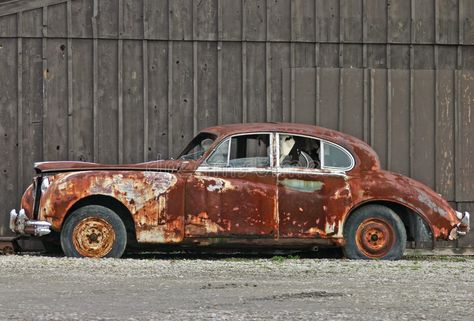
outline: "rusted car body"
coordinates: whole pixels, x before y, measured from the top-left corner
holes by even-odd
[[[469,214],[454,211],[446,201],[428,187],[408,177],[382,170],[376,153],[365,143],[353,137],[336,131],[309,125],[283,123],[228,124],[204,129],[176,160],[161,160],[131,165],[105,165],[81,162],[46,162],[35,164],[37,174],[33,183],[23,195],[20,212],[11,211],[11,230],[23,235],[41,236],[53,231],[64,234],[63,224],[83,206],[98,205],[111,209],[121,220],[127,230],[127,243],[145,244],[195,246],[270,246],[277,247],[346,246],[345,226],[349,217],[365,206],[376,204],[390,209],[400,218],[406,231],[407,241],[413,241],[421,238],[453,240],[469,231]],[[114,242],[114,228],[99,220],[93,220],[71,230],[78,235],[72,235],[73,244],[83,246],[78,256],[108,256],[107,249],[111,247],[100,242]],[[390,230],[390,224],[370,220],[357,230],[359,234],[357,244],[366,248],[363,256],[369,258],[385,258],[380,251],[397,237]],[[87,252],[92,243],[97,251]],[[94,230],[92,241],[88,228]],[[105,250],[96,249],[105,246]]]

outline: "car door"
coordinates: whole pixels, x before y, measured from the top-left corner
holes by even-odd
[[[274,157],[274,146],[273,142],[274,134],[270,133],[254,133],[250,134],[235,135],[224,140],[211,152],[209,156],[188,179],[186,189],[186,204],[185,237],[274,237],[278,230],[277,222],[278,216],[276,209],[276,176],[273,171]]]
[[[279,237],[313,238],[342,237],[342,222],[338,219],[345,206],[350,206],[351,194],[349,186],[346,181],[346,171],[351,169],[354,165],[354,158],[340,146],[312,137],[279,133],[276,138],[278,146],[276,159],[279,219]]]

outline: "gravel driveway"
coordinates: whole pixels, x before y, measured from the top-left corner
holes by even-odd
[[[268,320],[298,320],[319,319],[342,320],[474,320],[474,278],[472,271],[474,260],[467,258],[413,259],[395,262],[284,258],[278,257],[264,259],[228,257],[224,258],[198,259],[178,257],[111,259],[76,259],[34,256],[0,256],[0,319],[17,320]]]

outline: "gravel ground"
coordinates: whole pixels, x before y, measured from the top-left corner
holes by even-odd
[[[287,258],[277,257],[264,259],[233,257],[198,259],[180,256],[152,257],[139,257],[123,259],[76,259],[23,255],[19,256],[0,256],[0,320],[7,320],[306,320],[310,319],[349,320],[474,320],[474,277],[472,273],[474,258],[447,258],[413,259],[393,262]]]

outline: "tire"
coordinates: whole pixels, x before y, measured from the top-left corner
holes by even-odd
[[[120,217],[113,211],[107,207],[96,205],[89,205],[80,208],[71,213],[64,223],[61,232],[61,246],[66,256],[71,257],[94,257],[98,258],[102,257],[117,258],[121,257],[125,250],[127,242],[127,234],[125,226]]]
[[[400,218],[394,211],[387,207],[380,205],[367,205],[357,210],[349,217],[344,226],[344,230],[345,244],[343,248],[344,255],[350,259],[362,259],[366,260],[370,259],[393,260],[401,259],[406,246],[406,231],[403,223]]]

